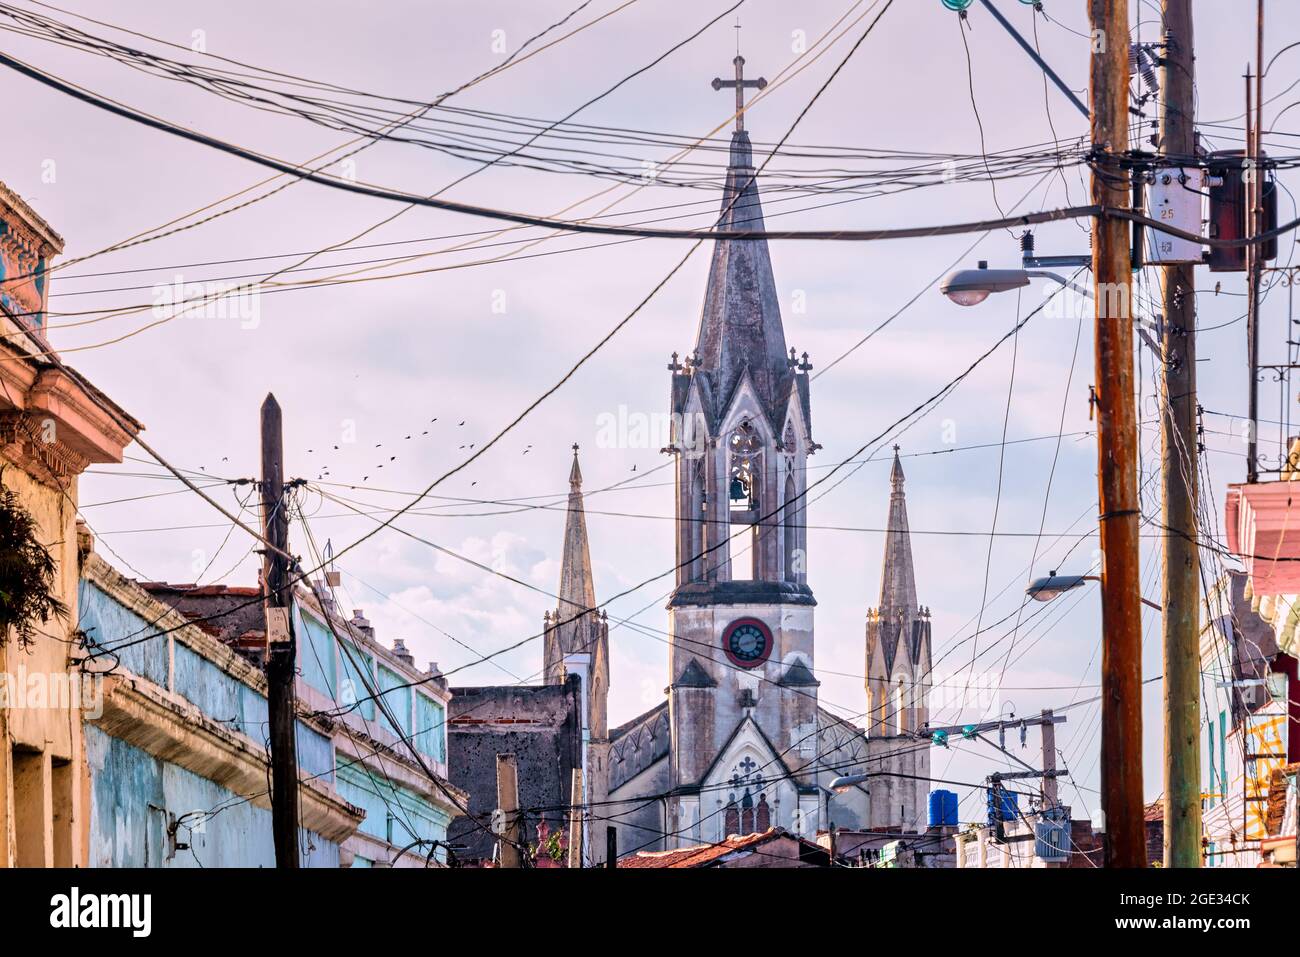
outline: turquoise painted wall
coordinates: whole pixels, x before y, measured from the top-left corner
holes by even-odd
[[[266,740],[268,717],[267,701],[263,695],[178,641],[174,641],[173,685],[167,689],[187,699],[209,717],[258,743]],[[94,584],[83,579],[79,584],[79,626],[93,641],[113,644],[157,634],[158,628],[120,604]],[[117,655],[120,667],[164,687],[168,687],[167,649],[169,636],[159,636],[122,649]],[[297,726],[298,763],[302,771],[328,782],[333,780],[333,750],[330,738],[299,722]],[[113,658],[105,657],[100,664],[111,663]]]
[[[213,782],[109,736],[93,725],[86,725],[87,751],[92,790],[91,866],[179,867],[274,866],[270,811],[261,809]],[[266,740],[267,706],[265,696],[182,643],[172,639],[174,661],[171,691],[189,701],[213,720],[259,744]],[[110,644],[155,635],[118,653],[118,666],[167,689],[169,636],[157,635],[157,628],[87,580],[79,582],[80,626],[93,641]],[[299,721],[296,734],[299,770],[326,783],[334,783],[334,753],[331,739]],[[201,822],[202,832],[191,835],[182,827],[180,841],[194,846],[167,862],[166,813],[177,815],[222,809]],[[308,833],[303,866],[338,866],[338,847]]]
[[[275,866],[270,811],[256,806],[215,783],[178,766],[160,760],[90,725],[86,729],[86,753],[91,775],[90,866],[168,868],[221,867],[271,867]],[[310,832],[304,832],[303,867],[339,867],[339,847]],[[169,842],[166,831],[169,814],[178,817],[197,811],[209,813],[185,818],[195,830],[178,829],[179,842],[191,844],[190,850],[180,850],[168,861]]]
[[[392,784],[382,777],[369,771],[361,764],[345,764],[341,756],[336,785],[339,795],[349,802],[367,810],[359,831],[401,847],[417,839],[445,841],[449,817],[415,793]]]

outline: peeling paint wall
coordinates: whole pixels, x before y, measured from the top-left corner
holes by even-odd
[[[91,777],[90,866],[168,868],[219,867],[275,867],[271,812],[192,772],[160,760],[91,726],[86,727],[86,753]],[[302,865],[306,867],[339,867],[338,846],[304,830]],[[177,841],[191,847],[173,850],[167,831],[169,821],[196,811],[219,810],[214,816],[193,816],[185,820],[194,826],[176,828]]]
[[[226,672],[216,663],[200,655],[170,633],[124,648],[118,653],[119,669],[131,672],[181,696],[227,728],[260,742],[266,739],[268,704],[263,694]],[[80,583],[81,628],[96,642],[121,643],[128,636],[144,637],[164,630],[122,605],[93,583],[83,579]],[[297,729],[298,764],[302,772],[330,782],[333,778],[334,757],[331,739],[299,722]]]

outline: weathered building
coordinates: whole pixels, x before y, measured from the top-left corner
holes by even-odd
[[[844,866],[907,869],[947,869],[956,867],[956,826],[930,825],[921,833],[892,828],[824,831],[819,833],[816,840],[819,845],[833,851],[834,858]]]
[[[259,667],[95,555],[89,535],[83,535],[79,607],[89,670],[99,683],[98,702],[85,712],[85,748],[89,773],[89,867],[275,867],[265,738],[268,713],[266,681]],[[296,736],[300,775],[301,866],[338,867],[341,845],[355,833],[367,812],[341,797],[332,742],[334,720],[310,716],[301,705]]]
[[[584,698],[581,677],[571,674],[560,683],[536,686],[453,687],[449,723],[451,781],[467,795],[468,814],[458,817],[450,827],[450,841],[461,848],[457,857],[469,865],[492,862],[498,841],[491,828],[493,811],[497,808],[496,755],[514,754],[517,769],[519,806],[523,811],[523,843],[534,844],[540,824],[551,833],[567,828],[574,770],[583,767]]]
[[[1279,632],[1293,625],[1295,596],[1251,595],[1251,579],[1243,572],[1229,571],[1222,576],[1207,599],[1199,652],[1203,682],[1203,820],[1206,867],[1253,867],[1260,861],[1260,841],[1267,836],[1267,800],[1273,773],[1296,757],[1300,746],[1300,687],[1296,680],[1296,658],[1284,650],[1284,645],[1294,650],[1294,637],[1285,638]]]
[[[716,842],[686,846],[664,851],[639,851],[620,858],[617,867],[640,869],[700,869],[807,868],[828,867],[832,865],[831,855],[825,847],[780,828],[773,827],[760,832],[730,835]]]
[[[428,860],[445,861],[448,827],[469,798],[448,779],[447,714],[451,693],[435,664],[420,670],[400,639],[390,649],[377,640],[373,628],[359,609],[348,619],[337,609],[331,588],[322,581],[310,588],[300,586],[294,589],[294,626],[297,639],[298,675],[295,692],[303,713],[330,719],[329,746],[333,787],[343,800],[365,811],[359,826],[341,842],[339,864],[346,867],[424,866]],[[266,642],[258,590],[249,588],[181,585],[144,582],[146,590],[250,660],[260,665]]]
[[[928,788],[929,746],[911,733],[925,723],[930,659],[929,615],[917,602],[900,462],[895,456],[880,608],[869,615],[867,634],[867,691],[872,721],[865,730],[819,706],[807,531],[808,458],[820,448],[812,436],[809,356],[787,348],[775,280],[766,240],[716,241],[696,341],[684,361],[671,361],[671,452],[676,458],[676,586],[668,605],[670,638],[667,700],[609,733],[604,789],[607,819],[618,829],[620,849],[664,850],[780,828],[810,836],[831,821],[845,827],[891,826],[919,830]],[[719,229],[763,230],[764,220],[750,138],[739,125],[732,137]],[[833,796],[828,786],[839,774],[875,772],[871,783]]]
[[[82,719],[80,652],[76,638],[79,616],[76,517],[79,475],[92,463],[120,463],[124,448],[143,427],[51,351],[44,334],[49,262],[62,251],[62,238],[21,199],[0,183],[0,388],[0,482],[11,505],[28,513],[36,524],[36,536],[55,562],[53,597],[67,607],[67,617],[32,623],[36,632],[29,645],[18,640],[12,629],[0,636],[0,866],[85,866],[87,859],[90,822],[87,806],[88,785]]]

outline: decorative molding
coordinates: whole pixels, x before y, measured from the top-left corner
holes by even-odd
[[[22,411],[0,412],[0,446],[9,459],[40,482],[66,490],[71,486],[73,479],[88,466],[90,460],[56,438],[58,424],[51,426],[43,419]]]

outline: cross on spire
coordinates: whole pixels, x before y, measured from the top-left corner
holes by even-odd
[[[711,85],[715,91],[727,88],[734,88],[736,92],[736,105],[735,126],[736,132],[744,131],[744,89],[749,88],[762,90],[769,84],[765,78],[761,77],[756,80],[744,80],[743,68],[746,61],[738,52],[733,61],[735,68],[735,80],[724,80],[719,77],[714,78]]]

